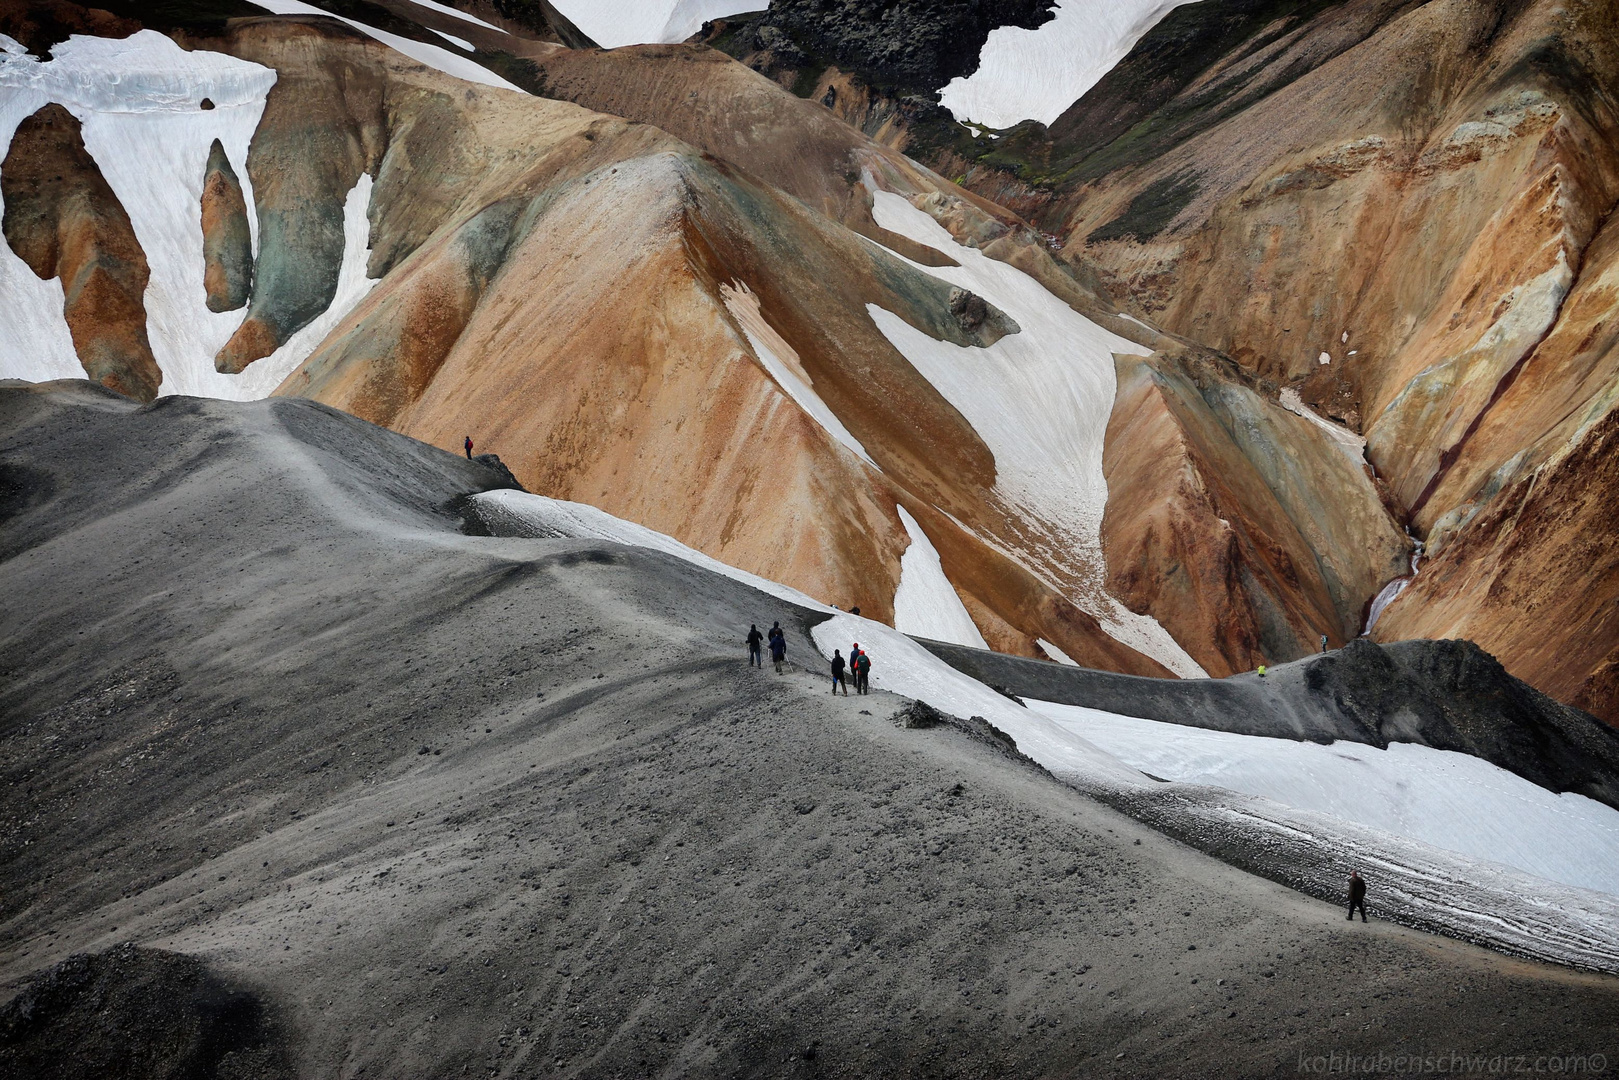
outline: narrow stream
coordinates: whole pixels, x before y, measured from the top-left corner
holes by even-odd
[[[1361,636],[1366,636],[1371,633],[1379,617],[1388,606],[1401,595],[1417,574],[1424,549],[1424,542],[1413,537],[1414,546],[1411,558],[1411,575],[1396,578],[1387,583],[1373,600],[1369,610],[1367,620]]]

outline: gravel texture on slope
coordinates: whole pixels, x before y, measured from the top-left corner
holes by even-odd
[[[1619,1020],[1619,982],[1511,960],[1382,922],[1346,924],[1338,910],[1202,856],[1055,781],[970,724],[919,726],[903,698],[828,696],[803,610],[663,554],[601,541],[467,537],[454,510],[460,496],[498,483],[486,468],[300,400],[238,404],[169,397],[144,408],[78,383],[0,390],[0,584],[9,600],[0,613],[0,984],[14,990],[66,958],[127,942],[197,958],[224,985],[257,995],[298,1075],[812,1075],[1296,1074],[1300,1056],[1336,1052],[1609,1053]],[[749,670],[741,641],[748,622],[785,625],[791,662],[815,660],[815,673]]]

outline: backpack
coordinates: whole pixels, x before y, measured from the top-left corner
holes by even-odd
[[[861,674],[865,674],[869,669],[871,665],[869,657],[865,652],[861,652],[856,662],[858,669]]]

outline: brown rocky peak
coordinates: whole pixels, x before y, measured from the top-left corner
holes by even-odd
[[[3,226],[6,242],[40,279],[61,278],[65,317],[79,358],[90,378],[142,402],[154,399],[163,376],[149,347],[143,298],[149,276],[148,263],[125,210],[85,148],[78,120],[59,104],[49,104],[20,123],[0,170],[0,191],[5,203]]]

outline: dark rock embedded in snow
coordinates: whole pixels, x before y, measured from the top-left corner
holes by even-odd
[[[859,73],[871,81],[934,92],[954,78],[976,71],[981,50],[992,29],[1005,26],[1035,29],[1053,18],[1054,0],[962,0],[946,4],[909,0],[886,0],[858,5],[812,0],[775,0],[751,27],[752,40],[744,43],[780,53],[784,38],[800,53],[807,51]]]
[[[972,333],[984,322],[989,313],[988,305],[981,297],[967,290],[956,288],[950,293],[949,306],[951,311],[956,317],[964,332]]]
[[[253,264],[249,223],[241,184],[220,140],[216,138],[211,146],[205,174],[201,202],[205,285],[209,310],[219,312],[238,309],[249,301]],[[212,106],[204,99],[205,107]]]

